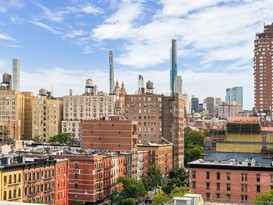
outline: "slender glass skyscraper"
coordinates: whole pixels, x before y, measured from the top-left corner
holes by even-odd
[[[170,76],[170,87],[172,94],[173,96],[174,94],[174,82],[175,78],[177,75],[177,44],[176,39],[172,39],[171,57],[171,61]]]
[[[238,86],[231,88],[227,88],[226,91],[225,102],[228,103],[231,101],[236,101],[238,105],[239,104],[243,106],[243,87],[242,86]]]
[[[20,63],[19,59],[13,59],[12,62],[12,84],[13,90],[19,91],[20,89]]]

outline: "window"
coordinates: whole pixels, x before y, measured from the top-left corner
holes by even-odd
[[[19,187],[18,192],[18,197],[22,196],[21,195],[21,189]]]
[[[227,201],[230,201],[231,197],[231,195],[230,194],[226,194]]]
[[[10,190],[9,189],[9,194],[8,199],[11,199],[12,195],[12,191]]]
[[[241,195],[241,202],[246,202],[248,198],[248,196],[246,195]]]
[[[210,183],[208,182],[206,182],[206,189],[210,189]]]
[[[219,189],[220,191],[220,183],[215,184],[218,186],[216,186],[218,191]]]
[[[230,173],[228,171],[227,176],[227,180],[230,180]]]
[[[21,182],[21,174],[19,174],[18,177],[18,182]]]
[[[192,188],[195,189],[196,187],[196,182],[194,182],[196,181],[192,182]]]
[[[78,183],[75,183],[74,187],[76,188],[74,189],[78,189]]]
[[[257,185],[256,188],[256,192],[259,193],[260,191],[260,185]]]
[[[76,162],[75,164],[75,168],[78,168],[78,163]]]
[[[7,176],[4,176],[4,184],[8,183],[7,182]]]
[[[242,173],[241,176],[241,181],[247,181],[247,173]]]
[[[256,174],[256,181],[259,182],[260,182],[260,174]]]
[[[206,179],[210,179],[210,172],[206,172]]]
[[[244,192],[248,192],[248,185],[246,184],[241,184],[241,191]]]
[[[217,193],[216,196],[217,201],[220,201],[220,193]]]
[[[17,196],[16,191],[18,190],[14,189],[13,194],[13,198],[15,198],[17,197],[16,194]]]
[[[75,179],[78,179],[78,173],[75,173]]]
[[[231,186],[229,185],[231,184],[227,184],[227,191],[230,191]]]
[[[210,193],[206,193],[206,200],[209,201],[210,201]]]
[[[4,193],[4,200],[7,200],[7,194],[5,190]]]
[[[216,179],[219,180],[220,180],[220,172],[217,172],[216,175]]]
[[[192,171],[192,178],[196,178],[196,171]]]

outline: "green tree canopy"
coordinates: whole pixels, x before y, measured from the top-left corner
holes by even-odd
[[[120,177],[119,180],[122,184],[123,182],[124,189],[124,193],[130,198],[138,199],[145,196],[147,193],[147,191],[146,191],[143,183],[142,182],[135,179],[130,178]]]
[[[148,175],[143,177],[142,181],[144,185],[146,191],[150,191],[157,187],[158,186],[162,186],[163,180],[162,174],[160,169],[158,167],[151,166],[148,170]]]
[[[271,190],[270,190],[266,192],[264,192],[257,194],[255,198],[254,199],[254,203],[257,204],[273,204],[273,189]]]
[[[152,203],[152,205],[157,205],[168,202],[169,201],[172,199],[169,195],[166,194],[162,191],[158,193],[154,196]]]
[[[188,131],[190,132],[185,132],[184,139],[184,144],[185,164],[198,159],[203,158],[203,154],[204,142],[205,134],[200,131]]]
[[[49,142],[51,143],[55,143],[66,144],[70,145],[74,143],[74,138],[70,136],[72,135],[68,133],[61,133],[59,134],[58,134],[54,136],[50,137]]]
[[[132,198],[124,198],[126,199],[122,199],[121,204],[122,205],[134,205],[135,203],[134,199]]]
[[[185,169],[181,168],[179,169],[170,171],[167,179],[167,183],[162,187],[162,190],[167,194],[171,194],[171,192],[175,187],[179,187],[186,186],[187,184],[187,174]]]
[[[120,192],[116,189],[114,189],[112,193],[109,198],[110,198],[111,202],[111,204],[121,204],[122,197],[120,196]]]

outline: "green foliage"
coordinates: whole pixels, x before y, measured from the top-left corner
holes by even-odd
[[[273,189],[271,190],[269,190],[269,191],[257,194],[255,198],[254,199],[254,203],[257,204],[272,204],[273,202]]]
[[[138,199],[145,196],[147,194],[147,190],[146,192],[144,185],[141,181],[137,181],[136,179],[121,177],[120,176],[119,180],[122,184],[123,182],[124,189],[124,193],[130,198]]]
[[[50,137],[49,142],[52,143],[56,143],[65,144],[72,145],[74,142],[74,138],[70,136],[72,135],[68,133],[60,133],[60,134]]]
[[[110,198],[111,202],[111,204],[120,204],[122,199],[121,195],[120,197],[120,192],[116,189],[114,189],[112,193],[109,198]]]
[[[205,130],[204,133],[203,133],[199,131],[188,131],[190,132],[185,132],[184,139],[184,143],[185,147],[184,148],[185,160],[185,164],[198,159],[203,158],[203,153],[204,141],[205,135],[209,134],[208,132],[207,134]]]
[[[122,205],[134,205],[135,203],[134,199],[132,198],[124,198],[126,199],[122,199],[121,204]]]
[[[158,186],[162,186],[163,180],[162,174],[160,169],[156,167],[152,166],[153,167],[149,167],[148,171],[148,175],[143,177],[142,181],[144,185],[146,191],[150,191],[152,190]]]
[[[181,186],[183,187],[176,187],[172,190],[170,196],[172,197],[170,198],[177,197],[182,197],[186,194],[190,192],[189,188],[185,186]]]
[[[168,195],[166,194],[162,191],[158,193],[154,196],[152,203],[152,205],[156,205],[163,204],[171,200],[172,198]]]
[[[167,181],[167,182],[162,188],[163,192],[167,194],[171,194],[172,190],[176,188],[174,187],[179,187],[186,186],[187,184],[187,175],[185,169],[181,168],[180,169],[173,171],[175,170],[170,171]]]
[[[82,205],[82,202],[76,201],[74,201],[73,200],[72,205]]]
[[[210,136],[210,132],[208,128],[204,130],[203,131],[204,136]]]
[[[41,143],[42,141],[42,137],[37,135],[33,137],[32,140],[37,143]]]

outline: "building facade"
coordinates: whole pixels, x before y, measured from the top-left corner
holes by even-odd
[[[236,101],[236,103],[241,105],[242,107],[243,105],[243,87],[241,86],[235,86],[237,87],[227,88],[226,90],[225,103],[229,104],[231,100],[232,101]]]
[[[20,92],[12,90],[1,90],[0,88],[0,105],[1,103],[0,110],[0,141],[3,142],[13,139],[20,139],[24,131],[24,95]]]
[[[253,200],[258,193],[263,192],[270,191],[273,187],[273,173],[272,175],[273,168],[268,165],[257,165],[253,159],[249,159],[244,161],[240,161],[231,160],[224,162],[206,162],[202,160],[197,160],[188,164],[189,166],[189,178],[190,190],[197,194],[201,194],[206,201],[233,203],[253,203]]]
[[[63,114],[63,101],[62,99],[54,98],[50,96],[42,94],[39,99],[33,99],[32,120],[33,124],[32,125],[32,135],[35,136],[39,136],[41,137],[43,142],[48,142],[49,138],[58,134],[61,133],[61,125]]]
[[[99,119],[104,116],[114,115],[115,111],[115,107],[116,97],[115,95],[106,95],[102,94],[98,95],[97,96],[95,92],[94,95],[86,95],[88,94],[77,96],[70,95],[68,96],[64,96],[63,118],[62,125],[62,133],[71,133],[74,138],[79,140],[81,137],[82,128],[81,125],[81,120],[92,120]]]
[[[150,145],[138,145],[139,149],[140,150],[148,152],[148,166],[155,167],[159,168],[160,169],[163,176],[167,176],[167,175],[173,168],[173,147],[172,145],[152,144]]]
[[[18,59],[12,59],[12,90],[19,91],[20,91],[20,60]]]
[[[143,94],[129,95],[125,95],[125,115],[126,119],[136,121],[138,122],[138,143],[142,144],[146,144],[150,142],[157,143],[161,142],[162,138],[162,101],[163,95],[141,93]]]
[[[273,96],[272,94],[273,88],[272,81],[272,77],[273,71],[272,73],[273,58],[272,60],[273,52],[273,23],[270,25],[265,25],[263,33],[257,33],[254,42],[254,60],[253,58],[254,64],[254,103],[255,107],[259,112],[259,110],[268,111],[272,111]]]

